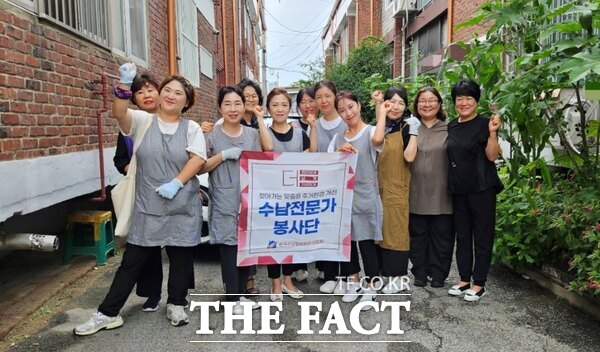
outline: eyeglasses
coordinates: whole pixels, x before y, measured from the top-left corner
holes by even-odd
[[[440,100],[434,99],[430,99],[432,100],[418,100],[418,104],[421,105],[437,105],[439,101]]]
[[[244,98],[247,100],[257,100],[258,98],[258,96],[256,95],[244,95]]]

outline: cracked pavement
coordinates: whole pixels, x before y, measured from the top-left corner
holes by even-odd
[[[454,263],[445,288],[411,287],[410,295],[379,295],[376,301],[411,301],[411,311],[400,311],[400,328],[406,332],[402,335],[387,335],[391,317],[389,310],[377,312],[373,310],[360,313],[360,322],[365,329],[371,329],[379,322],[380,332],[373,335],[362,335],[352,330],[350,322],[350,311],[355,303],[344,303],[336,296],[319,294],[318,288],[321,283],[316,277],[314,266],[309,266],[310,277],[307,282],[298,283],[297,287],[310,295],[303,297],[302,302],[321,301],[323,305],[320,324],[311,324],[315,332],[322,328],[331,304],[337,300],[351,334],[335,334],[337,328],[332,324],[332,334],[298,335],[301,322],[297,301],[285,296],[279,322],[286,325],[282,335],[222,335],[224,313],[211,311],[210,326],[216,332],[211,335],[196,335],[200,322],[199,311],[189,312],[190,324],[174,328],[165,317],[166,277],[163,288],[163,300],[158,311],[154,313],[141,312],[141,305],[145,300],[132,294],[122,312],[125,326],[86,337],[76,337],[70,332],[75,325],[88,319],[106,294],[117,266],[113,265],[98,270],[106,270],[94,286],[65,305],[63,312],[54,315],[48,325],[27,339],[14,346],[11,351],[146,351],[225,351],[238,350],[267,352],[295,350],[302,351],[459,351],[596,351],[600,343],[600,321],[582,312],[530,281],[502,266],[492,266],[487,285],[488,293],[478,302],[472,303],[447,295],[447,290],[458,277]],[[196,273],[196,289],[192,293],[211,295],[189,296],[194,301],[214,301],[223,299],[219,261],[210,245],[198,249],[195,263]],[[259,267],[256,284],[263,294],[269,292],[270,284],[265,267]],[[260,312],[254,311],[253,316],[253,329],[260,330]],[[164,254],[163,259],[165,278],[168,271],[168,262]],[[258,301],[268,301],[268,294],[256,297]],[[233,325],[239,332],[243,324],[237,320]]]

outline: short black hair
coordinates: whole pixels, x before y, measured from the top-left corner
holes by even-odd
[[[478,103],[480,98],[481,93],[479,85],[475,81],[466,79],[462,79],[454,85],[451,91],[451,95],[453,102],[456,102],[456,96],[466,96],[474,98]]]
[[[238,84],[238,87],[243,91],[245,88],[249,86],[253,88],[256,92],[259,100],[257,104],[262,106],[263,102],[263,96],[262,91],[258,83],[247,78],[243,78]]]
[[[392,86],[387,89],[384,94],[384,100],[390,100],[396,93],[404,102],[406,107],[407,106],[408,108],[409,103],[408,99],[408,95],[407,91],[404,87],[400,87]]]
[[[313,88],[303,88],[299,90],[296,96],[296,101],[297,107],[299,107],[304,97],[304,95],[308,95],[310,97],[314,100],[315,97],[314,90]]]
[[[242,89],[238,86],[224,86],[219,90],[218,97],[218,107],[220,107],[224,99],[225,95],[229,94],[230,93],[234,93],[240,96],[243,103],[245,103],[245,98],[243,94]]]

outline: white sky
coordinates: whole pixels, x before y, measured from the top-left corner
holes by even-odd
[[[279,86],[285,86],[305,77],[300,73],[304,70],[299,64],[307,63],[316,58],[323,56],[321,37],[323,28],[326,24],[335,1],[331,0],[265,0],[265,15],[267,27],[267,78],[269,87],[279,81]]]

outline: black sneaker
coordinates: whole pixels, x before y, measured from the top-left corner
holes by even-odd
[[[427,284],[427,279],[423,280],[416,278],[415,277],[413,284],[415,286],[421,287],[425,287]]]
[[[154,312],[158,310],[159,303],[161,298],[160,296],[152,296],[154,297],[149,297],[143,305],[142,310],[145,312]]]
[[[442,288],[446,285],[445,284],[444,280],[439,280],[433,279],[430,284],[431,287],[436,288]]]

